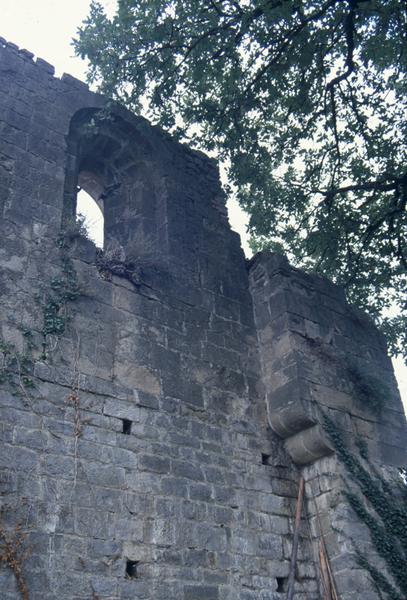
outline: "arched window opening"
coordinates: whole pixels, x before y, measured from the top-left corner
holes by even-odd
[[[75,218],[82,220],[92,241],[106,252],[120,255],[120,260],[155,256],[164,255],[167,242],[167,171],[162,169],[162,158],[158,160],[153,136],[146,135],[144,125],[127,113],[110,115],[109,119],[101,118],[96,108],[85,108],[79,110],[72,118],[67,140],[68,152],[62,219],[62,227],[67,226]]]
[[[103,248],[104,244],[104,218],[101,210],[96,202],[84,189],[80,189],[77,195],[76,213],[77,219],[84,226],[87,235],[95,244],[99,248]]]

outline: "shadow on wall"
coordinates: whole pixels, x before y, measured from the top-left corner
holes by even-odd
[[[108,113],[92,108],[80,109],[72,118],[68,139],[68,157],[64,195],[63,226],[78,218],[88,230],[88,234],[96,245],[116,254],[122,259],[164,251],[162,229],[165,224],[165,211],[163,194],[158,191],[157,184],[160,180],[160,163],[149,143],[136,128],[114,113]]]

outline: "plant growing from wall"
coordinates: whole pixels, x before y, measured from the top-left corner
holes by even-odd
[[[18,589],[21,595],[22,600],[29,600],[29,590],[23,574],[23,564],[28,554],[29,550],[24,544],[26,535],[22,530],[21,525],[17,525],[12,532],[5,530],[1,519],[0,524],[0,562],[11,569],[14,574]],[[4,513],[4,509],[0,512]]]
[[[77,274],[68,252],[70,246],[75,237],[85,235],[86,231],[83,225],[83,220],[79,220],[72,224],[68,224],[66,229],[62,231],[57,240],[57,244],[60,254],[60,266],[59,273],[51,278],[41,295],[37,294],[35,298],[39,306],[42,317],[42,323],[39,329],[43,339],[40,359],[46,361],[49,353],[49,346],[48,342],[50,335],[58,338],[64,334],[69,318],[67,304],[74,301],[84,293],[79,284]],[[22,352],[18,350],[15,344],[0,337],[0,384],[9,384],[13,387],[19,388],[27,398],[27,389],[33,387],[34,382],[32,377],[35,363],[34,350],[36,349],[34,341],[34,332],[24,326],[21,330],[24,342]]]
[[[366,406],[368,406],[374,413],[379,414],[385,405],[390,393],[389,387],[378,377],[370,370],[368,370],[348,361],[346,367],[346,373],[353,385],[356,397]]]
[[[34,364],[32,353],[34,346],[32,339],[32,332],[25,329],[23,331],[24,347],[22,352],[19,352],[13,343],[0,338],[0,384],[8,384],[12,387],[22,392],[25,397],[27,397],[29,388],[33,387],[33,381],[32,377]]]
[[[81,214],[78,214],[74,217],[66,218],[62,229],[57,239],[57,246],[62,250],[66,252],[74,241],[79,238],[84,238],[89,240],[90,238],[85,216]]]
[[[288,253],[293,263],[320,273],[345,286],[348,299],[381,320],[393,353],[406,352],[405,284],[407,267],[406,210],[407,195],[405,102],[406,98],[406,4],[397,0],[258,0],[205,2],[194,0],[120,0],[114,14],[108,14],[102,3],[94,0],[74,42],[77,54],[89,61],[89,80],[99,85],[100,91],[144,114],[167,130],[204,151],[214,151],[223,161],[242,207],[249,211],[253,247]],[[400,305],[400,314],[390,318],[384,315],[393,301]]]
[[[324,414],[324,427],[336,451],[338,457],[358,489],[358,494],[349,489],[345,491],[345,495],[350,505],[361,520],[368,528],[373,545],[377,553],[385,562],[400,591],[373,565],[359,551],[358,558],[359,565],[368,571],[378,589],[385,593],[390,600],[403,600],[407,595],[407,572],[405,566],[407,562],[407,515],[402,499],[407,500],[407,488],[400,482],[400,490],[394,489],[375,469],[373,475],[363,465],[360,459],[351,452],[345,443],[343,433],[328,416]],[[361,453],[363,459],[367,456],[365,447]]]
[[[79,221],[62,232],[56,241],[60,254],[60,266],[59,273],[51,278],[42,295],[36,297],[42,319],[39,331],[43,338],[43,349],[40,358],[45,361],[48,357],[48,336],[62,336],[65,331],[69,317],[67,304],[74,301],[84,293],[79,284],[77,274],[68,252],[70,246],[75,237],[84,235],[83,223]],[[36,359],[35,354],[36,346],[34,340],[34,332],[25,327],[20,328],[23,340],[23,348],[20,352],[14,343],[0,337],[0,384],[7,385],[15,392],[20,394],[31,404],[29,389],[34,386],[33,373]],[[22,600],[29,600],[29,590],[23,574],[23,565],[29,549],[24,544],[26,536],[20,524],[12,530],[6,530],[0,518],[0,563],[11,569],[14,575]],[[75,441],[81,435],[83,424],[80,420],[79,409],[79,399],[76,387],[69,398],[75,408]]]
[[[108,252],[100,250],[97,254],[96,261],[96,265],[103,278],[110,281],[113,275],[127,279],[136,286],[140,286],[142,282],[142,277],[143,273],[141,265],[135,261],[127,260],[121,260],[113,255],[112,257]]]
[[[67,321],[67,310],[66,312],[67,303],[76,300],[82,293],[78,281],[76,272],[69,257],[65,255],[61,261],[61,271],[59,275],[52,278],[50,283],[49,288],[43,308],[43,325],[42,332],[44,336],[52,334],[59,336],[64,333]]]
[[[320,343],[320,341],[308,336],[304,337],[312,353],[319,359],[338,370],[339,379],[349,380],[352,385],[354,398],[359,401],[374,413],[379,414],[385,405],[391,393],[389,386],[380,379],[371,368],[369,369],[357,363],[354,356],[350,358],[348,355],[338,355],[330,345]]]

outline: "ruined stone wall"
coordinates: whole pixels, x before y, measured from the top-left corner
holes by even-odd
[[[397,468],[406,465],[406,423],[390,359],[387,355],[385,340],[365,314],[346,303],[343,290],[323,278],[308,275],[290,266],[284,257],[260,252],[253,260],[250,274],[269,422],[284,441],[284,447],[297,465],[304,465],[302,472],[306,482],[307,512],[313,538],[326,546],[339,595],[342,600],[381,598],[384,591],[375,585],[379,573],[385,574],[387,582],[394,587],[391,597],[403,599],[403,592],[397,595],[397,585],[403,578],[403,566],[389,573],[389,565],[379,551],[391,542],[385,536],[394,523],[402,538],[404,518],[398,519],[398,511],[405,513],[406,493],[401,488]],[[388,561],[397,561],[398,539],[387,554]],[[385,510],[391,504],[395,511],[388,515]],[[376,544],[372,543],[372,531],[377,533]],[[363,556],[370,565],[363,564]]]
[[[304,514],[296,573],[296,599],[311,600],[321,597],[317,547],[321,534],[315,512],[316,501],[343,598],[379,598],[364,570],[370,596],[357,595],[339,575],[356,565],[346,552],[349,536],[335,533],[327,506],[337,515],[344,515],[341,485],[346,477],[322,428],[325,409],[353,440],[355,431],[364,437],[377,464],[399,465],[403,462],[401,407],[384,344],[374,328],[347,306],[337,287],[294,270],[278,256],[259,256],[250,266],[245,262],[238,235],[230,230],[215,163],[179,144],[141,118],[115,105],[102,113],[107,101],[70,76],[54,79],[52,66],[0,39],[0,266],[1,320],[0,421],[1,425],[0,486],[3,509],[0,522],[0,546],[7,539],[23,575],[3,557],[0,578],[1,598],[62,599],[242,600],[283,598],[286,593],[296,498],[301,468],[307,482],[307,510]],[[382,419],[356,399],[357,375],[343,359],[344,354],[383,374],[391,398]],[[77,185],[87,190],[103,209],[106,224],[104,254],[82,236],[75,223]]]

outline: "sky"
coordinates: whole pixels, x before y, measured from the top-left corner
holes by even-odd
[[[37,56],[54,65],[56,70],[56,76],[60,76],[65,72],[85,81],[87,65],[85,61],[75,57],[71,41],[82,21],[87,17],[91,0],[0,0],[0,36],[13,43],[32,52]],[[250,252],[246,233],[247,217],[232,198],[228,203],[229,217],[232,228],[240,233],[242,241],[242,246],[248,256]],[[407,368],[401,359],[393,360],[395,371],[406,412],[407,412]],[[83,213],[87,213],[95,227],[102,217],[95,212],[92,205],[83,195],[80,199],[80,209]],[[115,11],[116,0],[98,0],[111,15]]]

